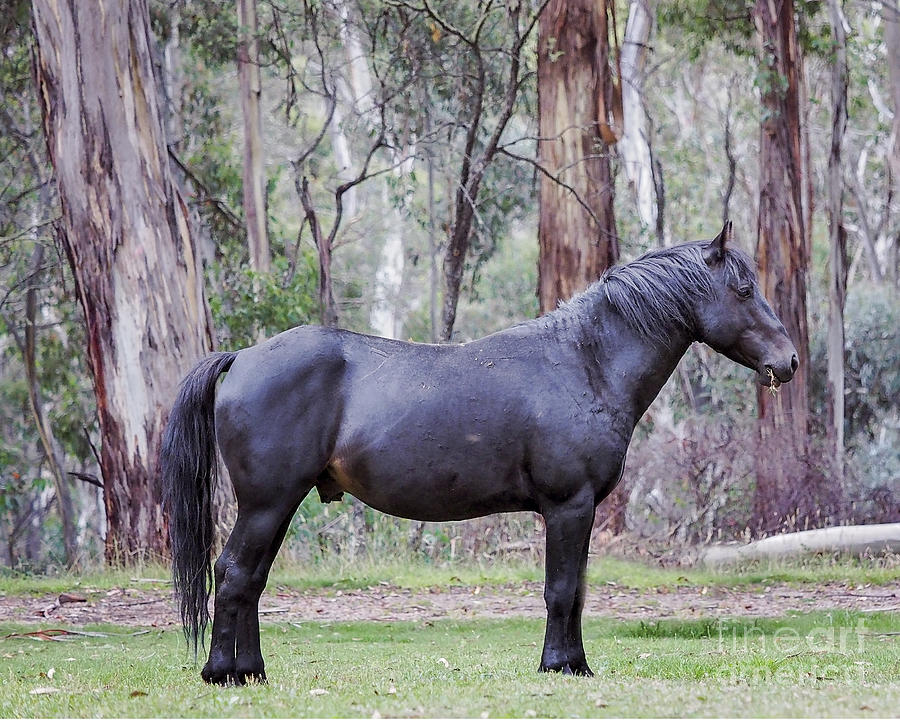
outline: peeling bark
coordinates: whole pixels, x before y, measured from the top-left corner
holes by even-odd
[[[110,563],[128,563],[167,554],[167,529],[161,506],[161,487],[157,471],[160,436],[181,375],[212,346],[202,282],[190,234],[188,211],[171,177],[153,69],[147,0],[119,0],[101,5],[60,0],[33,0],[33,18],[36,41],[34,63],[49,154],[55,168],[63,216],[62,240],[75,278],[77,294],[84,313],[90,362],[102,439],[100,458],[107,518],[106,555]]]
[[[783,525],[798,507],[809,488],[805,488],[808,411],[807,378],[809,366],[809,347],[806,302],[809,251],[802,199],[804,185],[800,109],[800,85],[803,76],[795,27],[793,1],[787,0],[777,5],[765,0],[757,0],[754,13],[761,64],[763,110],[760,134],[760,188],[756,255],[760,288],[783,323],[798,352],[799,367],[792,381],[774,396],[761,386],[758,390],[759,431],[761,446],[757,463],[757,487],[754,500],[754,524],[759,530],[770,531]]]
[[[542,176],[540,184],[540,212],[538,236],[540,245],[538,294],[542,313],[554,310],[558,304],[584,289],[618,259],[618,242],[613,209],[613,185],[608,142],[614,142],[620,129],[611,119],[615,98],[609,62],[609,9],[606,2],[551,0],[540,18],[538,42],[538,75],[539,153],[540,163],[552,177]],[[553,177],[574,189],[577,196]]]

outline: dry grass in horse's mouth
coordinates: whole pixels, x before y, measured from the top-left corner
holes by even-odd
[[[775,376],[771,367],[767,369],[770,382],[768,389],[770,393],[773,397],[778,394],[780,389],[781,383]]]

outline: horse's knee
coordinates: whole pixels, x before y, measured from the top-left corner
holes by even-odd
[[[552,616],[569,615],[574,609],[577,593],[577,578],[572,579],[567,578],[563,579],[558,579],[554,582],[545,583],[544,598],[548,613]]]
[[[223,582],[225,578],[228,562],[224,551],[216,560],[213,567],[214,571],[214,578],[216,587],[219,587]]]
[[[252,595],[252,574],[234,563],[220,559],[215,563],[216,597],[217,602],[234,602],[241,603],[249,600]]]

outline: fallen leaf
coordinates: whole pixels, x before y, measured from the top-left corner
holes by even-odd
[[[140,690],[135,690],[130,693],[130,697],[137,697],[146,696],[149,694],[145,692]]]

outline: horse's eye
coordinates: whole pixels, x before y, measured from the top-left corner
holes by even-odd
[[[753,285],[743,285],[739,287],[738,286],[737,291],[738,295],[743,298],[748,298],[753,295]]]

